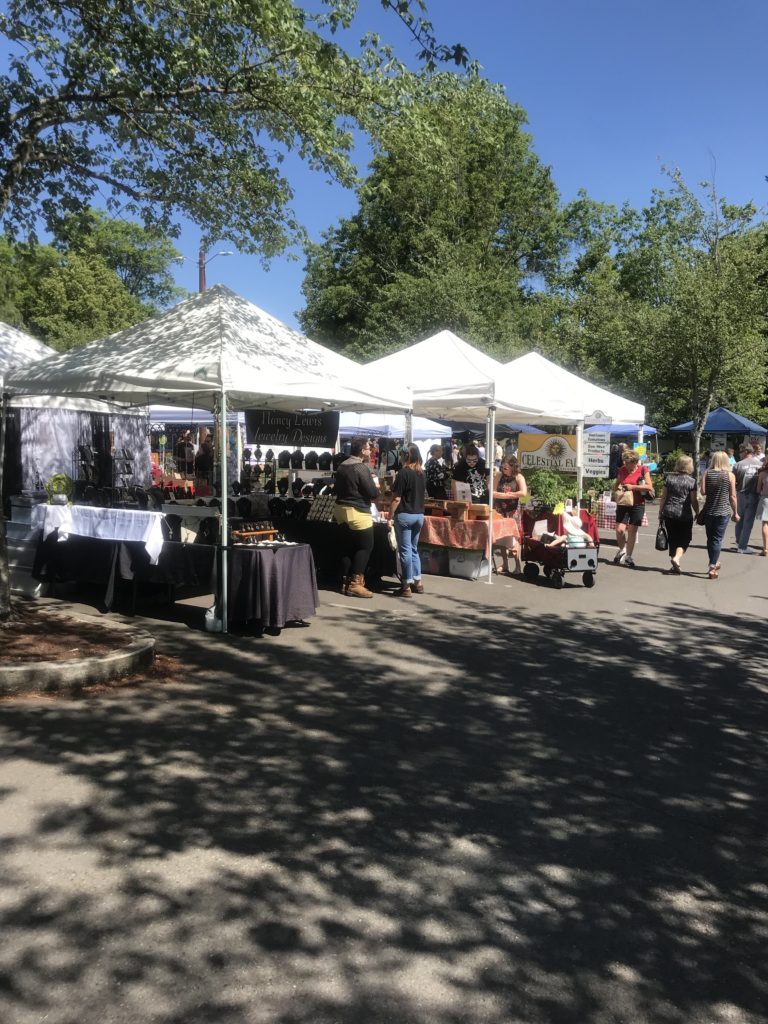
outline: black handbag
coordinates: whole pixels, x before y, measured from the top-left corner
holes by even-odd
[[[669,547],[669,541],[666,528],[663,523],[660,523],[657,530],[655,542],[655,548],[659,551],[666,551]]]

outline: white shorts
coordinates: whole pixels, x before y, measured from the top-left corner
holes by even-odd
[[[768,496],[762,496],[756,512],[756,519],[757,519],[763,522],[768,522]]]

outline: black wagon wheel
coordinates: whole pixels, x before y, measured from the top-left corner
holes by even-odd
[[[531,562],[527,562],[524,567],[523,572],[524,578],[529,581],[533,581],[539,576],[539,568],[538,564]]]
[[[559,571],[553,571],[551,578],[551,582],[553,586],[557,589],[562,589],[564,584],[564,574]]]
[[[593,588],[596,582],[595,575],[593,572],[584,572],[582,577],[584,586],[588,588]]]

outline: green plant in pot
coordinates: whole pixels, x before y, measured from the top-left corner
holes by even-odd
[[[575,483],[572,479],[568,479],[553,471],[545,469],[539,469],[531,473],[527,480],[529,492],[531,496],[531,505],[542,511],[551,511],[559,502],[563,502],[575,494]]]

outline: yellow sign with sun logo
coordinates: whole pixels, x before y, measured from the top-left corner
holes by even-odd
[[[518,460],[522,468],[533,469],[548,469],[564,473],[576,473],[576,435],[546,434],[520,434],[518,442]]]

